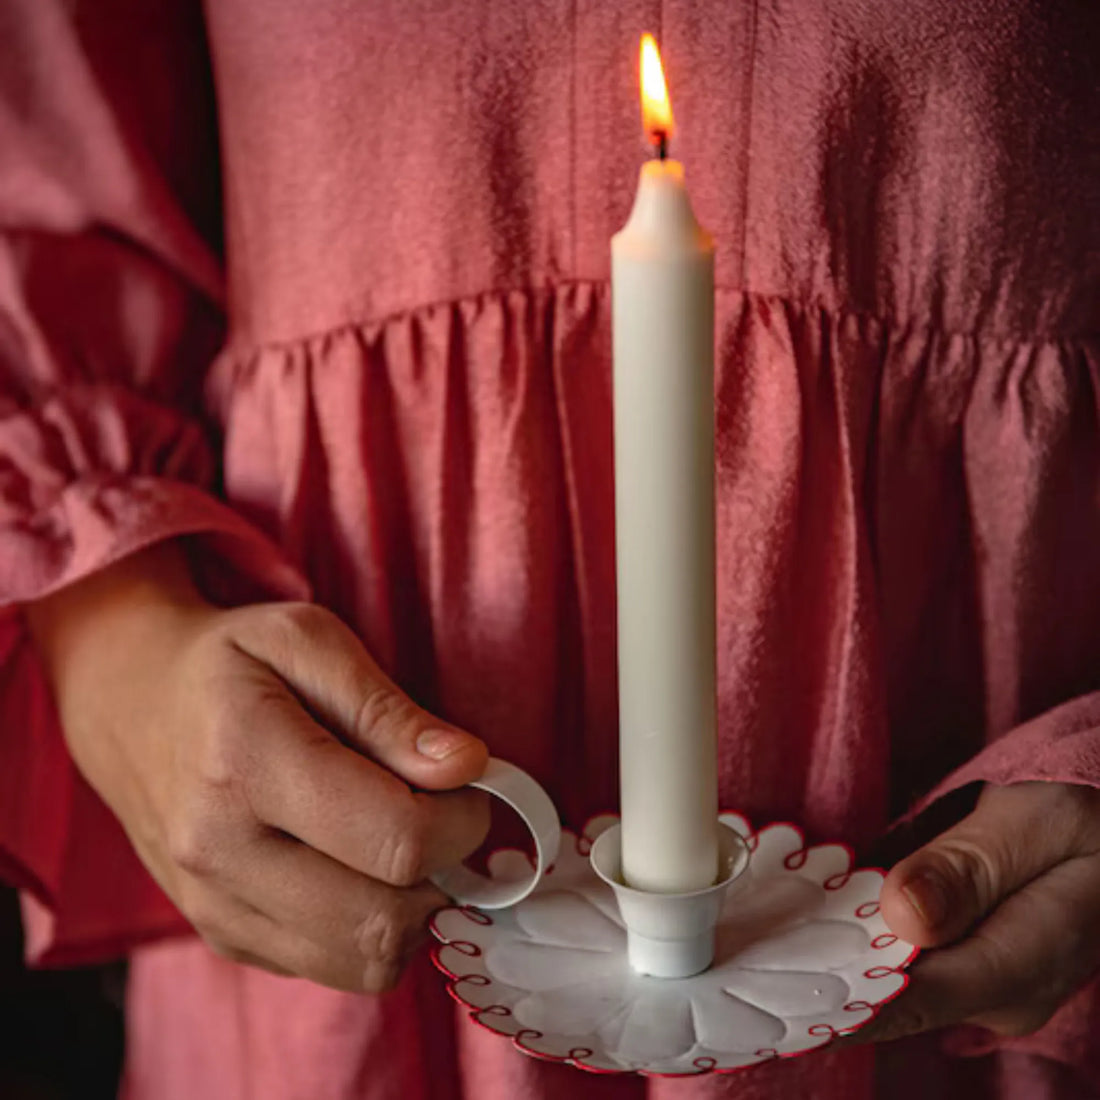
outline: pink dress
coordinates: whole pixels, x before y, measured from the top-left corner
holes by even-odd
[[[159,539],[187,535],[208,591],[223,600],[310,594],[351,622],[380,661],[423,705],[476,732],[547,785],[568,823],[617,805],[608,241],[628,212],[642,155],[633,68],[640,31],[661,35],[695,209],[717,240],[721,801],[759,822],[795,819],[815,838],[867,845],[915,804],[979,780],[1049,779],[1100,785],[1100,142],[1100,12],[1084,2],[568,0],[232,0],[152,6],[137,0],[4,0],[0,12],[0,589],[0,870],[23,889],[32,959],[62,965],[132,951],[126,1095],[132,1100],[625,1098],[955,1096],[1070,1099],[1100,1086],[1100,1000],[1086,988],[1041,1031],[979,1059],[964,1035],[927,1037],[886,1048],[823,1052],[730,1078],[689,1082],[596,1077],[527,1059],[460,1017],[425,959],[390,996],[351,996],[241,968],[211,956],[141,869],[114,821],[71,766],[18,606]]]

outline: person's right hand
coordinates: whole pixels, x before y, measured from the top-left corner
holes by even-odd
[[[139,855],[167,894],[213,949],[225,957],[345,990],[379,992],[394,986],[433,909],[446,902],[425,876],[462,860],[482,842],[488,827],[488,803],[482,792],[454,789],[480,776],[488,758],[483,742],[426,714],[386,678],[351,631],[328,611],[310,604],[267,604],[220,611],[199,598],[174,547],[146,552],[27,609],[51,676],[67,741],[79,769],[120,819]]]

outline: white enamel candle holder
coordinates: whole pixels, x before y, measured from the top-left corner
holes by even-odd
[[[715,927],[727,893],[748,865],[749,853],[745,839],[730,826],[719,823],[719,877],[713,886],[687,893],[665,894],[634,889],[623,882],[621,871],[621,825],[614,825],[602,832],[591,848],[590,861],[595,874],[612,889],[627,933],[627,961],[636,973],[661,978],[686,978],[702,972],[713,963],[715,944]]]
[[[632,890],[619,881],[616,816],[594,817],[578,835],[560,829],[552,801],[533,780],[514,766],[495,760],[478,786],[507,801],[526,821],[535,839],[535,856],[505,848],[490,855],[487,876],[462,868],[434,879],[458,904],[434,914],[435,964],[449,978],[448,989],[476,1023],[507,1038],[522,1052],[591,1071],[680,1076],[728,1072],[811,1051],[861,1027],[908,984],[905,970],[918,951],[891,933],[879,913],[878,897],[885,873],[877,869],[854,869],[851,849],[838,843],[808,846],[798,827],[780,822],[754,831],[743,815],[719,815],[723,878],[711,888],[686,895],[655,895]]]

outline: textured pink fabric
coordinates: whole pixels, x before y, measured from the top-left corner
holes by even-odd
[[[1039,778],[1100,784],[1100,523],[1098,468],[1100,15],[1076,1],[690,2],[231,0],[153,10],[139,0],[9,0],[0,13],[0,595],[11,610],[0,626],[0,868],[26,890],[32,954],[43,962],[87,960],[183,928],[67,758],[17,606],[155,540],[188,534],[208,588],[225,600],[307,592],[344,616],[406,690],[538,776],[571,824],[616,804],[608,239],[626,217],[642,152],[635,106],[634,48],[642,29],[661,32],[694,205],[718,242],[718,502],[722,801],[762,822],[792,817],[816,837],[868,845],[896,816],[965,783]],[[1068,1100],[1100,1085],[1100,1004],[1090,988],[1013,1053],[960,1062],[931,1038],[873,1051],[828,1052],[721,1081],[603,1080],[525,1059],[459,1017],[425,962],[388,998],[352,997],[239,968],[178,937],[133,951],[127,1093],[131,1100],[343,1098],[744,1097],[960,1096]]]

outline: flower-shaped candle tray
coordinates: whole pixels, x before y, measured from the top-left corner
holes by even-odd
[[[613,815],[593,819],[579,837],[564,830],[558,862],[529,897],[512,908],[488,914],[469,907],[443,909],[433,919],[436,964],[449,978],[449,990],[476,1022],[512,1040],[520,1051],[593,1071],[685,1075],[729,1071],[818,1048],[864,1024],[908,983],[904,970],[918,951],[889,932],[878,910],[882,871],[853,869],[850,849],[837,843],[807,847],[800,831],[790,824],[772,824],[754,833],[743,816],[726,813],[720,818],[746,838],[751,852],[749,866],[727,894],[716,930],[716,960],[707,971],[686,979],[659,979],[635,974],[626,961],[626,935],[612,891],[593,871],[587,856],[595,837],[618,820]],[[527,856],[507,848],[489,858],[489,877],[505,879],[531,873]]]

